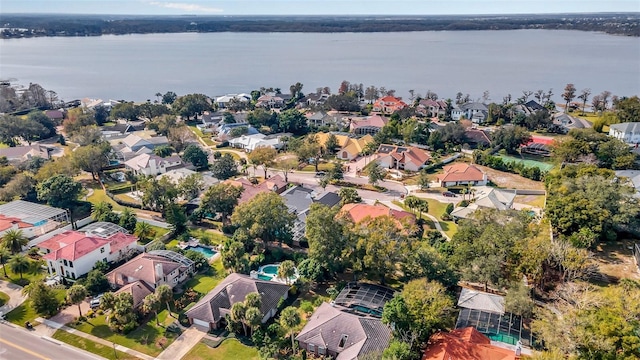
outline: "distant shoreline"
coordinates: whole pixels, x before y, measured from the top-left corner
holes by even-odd
[[[9,14],[3,15],[3,29],[0,33],[0,38],[61,37],[78,37],[112,35],[179,33],[214,33],[223,32],[246,33],[379,33],[388,32],[516,30],[538,29],[555,30],[575,30],[636,37],[640,37],[640,13],[605,13],[601,14],[526,15],[492,16],[299,16],[250,16],[240,17],[192,16],[128,16],[86,15],[39,15]]]

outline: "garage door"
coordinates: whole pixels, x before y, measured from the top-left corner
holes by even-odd
[[[207,331],[210,327],[210,326],[209,322],[193,318],[193,324],[201,328],[207,329]]]

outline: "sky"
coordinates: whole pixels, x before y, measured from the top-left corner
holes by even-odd
[[[55,13],[78,14],[119,14],[142,15],[308,15],[446,15],[491,14],[560,13],[613,12],[640,12],[640,0],[477,0],[220,0],[216,1],[182,0],[157,1],[151,0],[0,0],[0,20],[2,13]]]

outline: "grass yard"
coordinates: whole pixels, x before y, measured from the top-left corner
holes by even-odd
[[[118,360],[137,359],[136,357],[120,351],[114,351],[113,347],[103,345],[73,334],[67,332],[63,330],[57,330],[52,337],[53,338],[73,346],[111,360],[118,359]]]
[[[545,205],[545,195],[517,195],[514,200],[515,203],[519,203],[528,205],[542,209],[544,209]]]
[[[318,170],[321,171],[329,171],[334,168],[333,167],[333,163],[320,163],[318,166]],[[315,172],[315,165],[311,164],[310,164],[301,169],[300,171],[313,172]]]
[[[94,188],[92,196],[87,197],[87,201],[91,202],[92,204],[96,204],[100,202],[105,201],[109,203],[113,206],[113,210],[117,211],[121,211],[125,209],[125,207],[118,204],[106,195],[105,191],[97,184]]]
[[[138,200],[126,194],[115,194],[114,197],[119,200],[131,203],[141,204],[142,203]]]
[[[189,288],[193,288],[193,290],[203,295],[206,294],[222,281],[226,275],[226,272],[223,266],[221,258],[211,264],[211,269],[209,274],[198,274],[186,282],[184,286],[185,289]]]
[[[158,345],[157,341],[165,336],[166,339],[165,348],[170,345],[175,338],[174,334],[165,331],[164,327],[177,319],[169,318],[166,309],[158,315],[162,326],[157,326],[154,317],[150,318],[147,323],[143,324],[136,329],[126,335],[112,332],[105,320],[106,315],[98,316],[91,318],[84,322],[78,325],[72,323],[68,325],[78,330],[121,345],[152,356],[156,356],[162,352],[163,348]]]
[[[35,325],[38,323],[34,320],[40,316],[34,309],[32,305],[31,300],[27,299],[23,303],[6,314],[6,320],[17,325],[22,326],[28,321]],[[54,293],[57,300],[61,303],[65,300],[66,296],[66,290],[62,289],[53,289]]]
[[[191,236],[204,241],[200,241],[205,244],[207,243],[212,244],[219,245],[225,242],[229,238],[223,234],[223,233],[209,229],[199,228],[194,228],[189,231]]]
[[[202,343],[197,344],[181,359],[186,360],[214,360],[223,359],[246,360],[258,360],[259,358],[257,349],[243,344],[235,339],[227,339],[220,344],[217,348],[212,348]]]
[[[196,125],[189,125],[189,127],[195,135],[199,137],[207,146],[214,146],[215,144],[216,143],[211,140],[211,136],[209,135],[204,134],[201,130],[196,127]]]
[[[503,188],[512,189],[544,190],[544,183],[528,179],[516,174],[496,170],[485,166],[474,165],[487,174],[488,179],[499,187]]]
[[[441,215],[446,211],[447,204],[434,199],[426,199],[429,205],[429,209],[428,213],[433,216],[437,218],[444,232],[451,238],[457,231],[457,224],[452,221],[446,221],[440,220]]]
[[[0,149],[7,148],[9,147],[7,144],[0,142]]]
[[[6,304],[10,299],[9,295],[8,295],[5,293],[0,291],[0,306],[2,306]]]
[[[32,282],[36,282],[44,280],[47,273],[41,266],[45,264],[42,260],[38,261],[28,258],[30,265],[30,269],[26,272],[22,274],[22,276],[18,273],[13,273],[9,265],[7,265],[3,268],[6,270],[7,277],[10,282],[23,286]]]
[[[226,150],[213,150],[215,154],[215,152],[219,152],[223,155],[226,154],[230,154],[235,161],[239,161],[241,158],[241,157],[236,151]]]

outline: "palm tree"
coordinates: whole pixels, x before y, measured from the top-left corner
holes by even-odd
[[[102,221],[106,218],[111,214],[113,210],[113,206],[109,203],[105,201],[101,201],[93,205],[91,215],[94,220],[98,221]]]
[[[417,207],[419,214],[419,219],[421,219],[423,213],[428,213],[429,207],[427,200],[423,199],[419,199],[419,202],[417,203]]]
[[[158,91],[155,95],[157,98],[157,102],[159,103],[162,96],[163,95],[159,92]]]
[[[287,260],[282,262],[278,268],[278,274],[277,274],[280,279],[284,279],[288,286],[290,282],[290,278],[295,274],[295,264],[292,260]]]
[[[103,310],[113,310],[116,300],[115,296],[113,292],[105,292],[100,300],[100,308]]]
[[[231,308],[230,315],[231,319],[235,322],[240,322],[242,325],[245,336],[247,335],[245,319],[245,315],[246,309],[245,304],[241,302],[236,302],[238,303],[233,304]]]
[[[291,337],[292,346],[292,350],[296,349],[295,348],[294,337],[294,329],[299,325],[301,321],[299,313],[295,307],[290,306],[282,310],[279,320],[280,325]]]
[[[7,249],[3,248],[0,248],[0,264],[3,268],[4,275],[5,279],[7,276],[6,269],[5,265],[11,254],[10,253]]]
[[[173,298],[173,291],[168,285],[164,284],[155,289],[155,295],[158,299],[161,302],[167,303],[166,304],[169,315],[173,316],[172,315],[169,303]]]
[[[22,247],[27,245],[28,241],[28,238],[24,236],[22,230],[11,229],[11,230],[6,231],[2,238],[3,247],[9,250],[14,254],[20,253],[22,251]]]
[[[135,234],[139,239],[142,243],[144,243],[151,239],[154,235],[155,231],[154,230],[149,223],[144,222],[140,221],[141,222],[137,222],[135,229]]]
[[[156,323],[158,326],[159,324],[158,314],[158,310],[160,303],[160,302],[158,298],[155,294],[148,294],[143,300],[143,311],[147,312],[147,313],[152,311],[155,313]]]
[[[245,306],[247,309],[251,307],[261,308],[261,295],[256,292],[252,292],[254,293],[249,293],[245,298],[244,302]]]
[[[261,324],[263,316],[259,308],[255,307],[248,307],[245,312],[245,319],[248,324],[251,331],[252,334],[254,330],[254,329]]]
[[[82,317],[81,308],[80,304],[81,304],[83,300],[87,297],[88,293],[87,289],[83,285],[77,284],[70,287],[67,291],[67,300],[72,304],[77,304],[79,312],[79,317]]]
[[[9,263],[10,268],[12,272],[16,273],[16,272],[20,274],[20,279],[23,279],[23,273],[29,270],[31,266],[31,262],[23,255],[19,254],[13,257]]]

